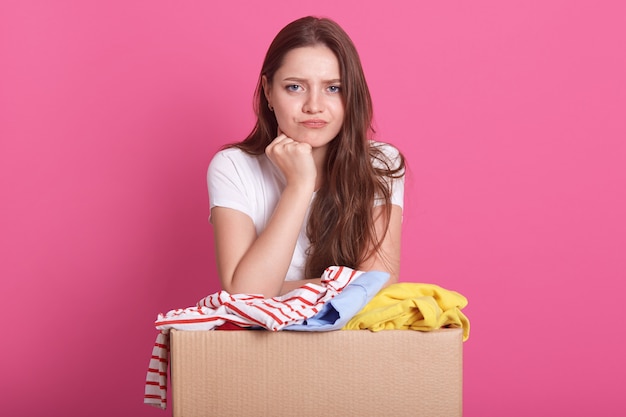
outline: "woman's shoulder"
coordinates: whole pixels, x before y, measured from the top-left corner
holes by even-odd
[[[256,155],[252,155],[235,146],[228,146],[230,147],[223,148],[216,152],[214,156],[213,155],[213,160],[219,160],[221,159],[243,161],[251,161],[256,159],[257,157]]]
[[[242,169],[248,168],[252,169],[258,166],[258,156],[250,154],[236,147],[228,147],[222,149],[215,153],[209,165],[210,169],[226,170],[235,168]]]
[[[209,178],[216,176],[224,176],[234,178],[239,178],[257,186],[262,186],[266,183],[274,183],[283,181],[279,169],[275,168],[265,154],[257,155],[251,154],[237,147],[227,147],[217,152],[213,157],[209,165],[208,172]]]

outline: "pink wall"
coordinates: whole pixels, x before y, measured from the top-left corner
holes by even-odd
[[[179,2],[147,1],[2,1],[0,16],[0,302],[5,313],[1,359],[1,416],[169,416],[142,404],[144,376],[155,331],[151,324],[158,312],[191,305],[217,287],[205,184],[205,170],[213,152],[223,143],[240,139],[251,128],[251,97],[261,59],[273,35],[288,21],[306,14],[329,15],[345,26],[360,50],[375,102],[378,137],[402,148],[412,168],[405,214],[402,280],[436,283],[467,295],[473,335],[465,345],[465,416],[556,416],[623,415],[624,344],[621,339],[626,271],[626,144],[626,9],[622,1],[510,1],[380,2],[366,7],[355,1],[319,0],[314,7],[288,1]]]

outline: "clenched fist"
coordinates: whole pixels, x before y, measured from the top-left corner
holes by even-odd
[[[265,153],[270,160],[284,175],[288,185],[304,186],[309,185],[314,186],[317,175],[317,171],[312,152],[312,148],[310,144],[297,142],[287,136],[279,130],[279,134],[266,148]]]

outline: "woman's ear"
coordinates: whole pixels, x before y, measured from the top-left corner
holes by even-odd
[[[268,103],[271,107],[271,101],[270,96],[271,98],[270,89],[270,84],[266,75],[262,75],[262,82],[263,92]]]

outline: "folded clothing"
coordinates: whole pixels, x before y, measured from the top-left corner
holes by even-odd
[[[386,287],[372,298],[370,302],[347,323],[342,329],[347,330],[367,329],[373,331],[400,329],[428,331],[445,327],[463,327],[463,341],[469,339],[470,321],[461,310],[466,307],[468,302],[466,298],[457,292],[448,290],[433,284],[411,283],[398,283]]]
[[[389,273],[376,271],[370,271],[364,273],[353,281],[347,286],[336,296],[324,304],[319,312],[314,316],[304,320],[300,323],[295,323],[284,327],[284,331],[328,331],[339,330],[346,325],[353,316],[364,308],[367,304],[381,289],[389,279]]]

